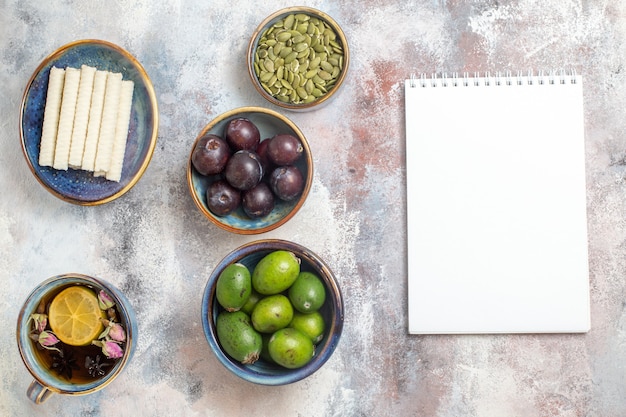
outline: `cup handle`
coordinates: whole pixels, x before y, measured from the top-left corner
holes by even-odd
[[[27,390],[27,395],[31,401],[37,404],[40,404],[47,400],[53,392],[38,382],[34,380],[30,385]]]

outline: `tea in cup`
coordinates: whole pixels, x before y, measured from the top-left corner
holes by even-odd
[[[23,362],[34,378],[27,391],[28,397],[35,403],[42,403],[53,393],[76,395],[88,394],[104,388],[120,374],[134,353],[137,328],[135,314],[128,300],[118,289],[105,281],[84,275],[71,273],[53,277],[43,282],[31,292],[20,311],[17,324],[17,343]]]

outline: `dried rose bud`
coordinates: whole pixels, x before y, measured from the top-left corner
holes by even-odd
[[[47,315],[45,314],[35,313],[30,315],[29,320],[30,321],[32,320],[34,324],[34,331],[40,333],[44,331],[47,325]]]
[[[100,319],[105,326],[105,330],[100,334],[99,339],[104,339],[102,338],[111,339],[120,342],[124,342],[126,338],[126,335],[123,327],[119,324],[105,319]]]
[[[59,340],[52,332],[47,331],[43,331],[39,334],[38,341],[43,347],[49,347],[53,346],[60,341]]]
[[[120,324],[116,323],[112,323],[110,327],[109,336],[112,339],[119,342],[124,342],[126,338],[126,336],[125,332],[123,328]]]
[[[109,358],[113,359],[122,357],[124,353],[123,349],[114,341],[110,340],[106,341],[95,340],[91,343],[102,348],[103,354]]]
[[[47,331],[43,331],[38,334],[29,334],[30,338],[37,342],[44,348],[50,350],[55,350],[60,352],[59,348],[54,347],[55,344],[59,343],[59,339],[51,332]]]
[[[101,310],[106,310],[114,306],[115,306],[115,302],[113,300],[107,293],[102,290],[101,290],[98,295],[99,306]]]

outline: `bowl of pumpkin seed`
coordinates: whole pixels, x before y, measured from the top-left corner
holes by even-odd
[[[281,9],[268,16],[256,29],[249,42],[247,53],[248,72],[254,86],[261,96],[271,103],[283,109],[294,111],[309,111],[329,102],[339,90],[347,75],[350,58],[348,44],[344,33],[335,20],[323,12],[313,8],[300,6]]]

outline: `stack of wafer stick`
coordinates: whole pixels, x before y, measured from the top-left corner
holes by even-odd
[[[134,86],[133,80],[124,80],[121,73],[102,71],[83,64],[80,69],[68,67],[64,68],[51,67],[50,72],[40,147],[39,166],[50,166],[57,170],[78,169],[93,172],[95,176],[103,176],[108,180],[120,182],[129,127]]]

